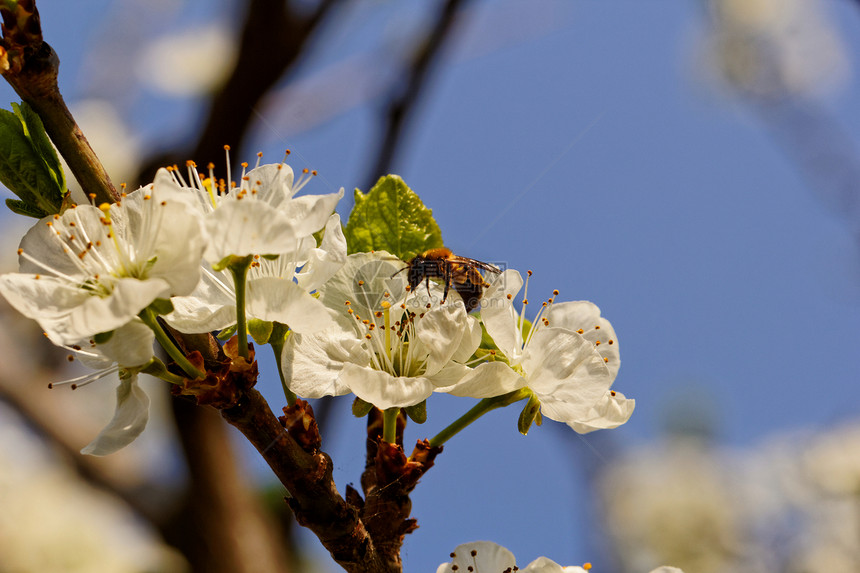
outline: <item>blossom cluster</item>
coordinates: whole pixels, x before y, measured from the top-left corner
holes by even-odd
[[[269,343],[277,355],[287,400],[353,394],[363,403],[385,410],[416,407],[436,392],[481,399],[529,400],[519,425],[522,432],[545,417],[562,422],[581,433],[621,425],[630,417],[635,403],[611,388],[621,363],[615,330],[590,301],[557,302],[557,291],[527,320],[526,282],[515,269],[486,275],[480,314],[470,314],[457,293],[429,280],[411,290],[401,252],[354,252],[335,209],[344,192],[296,195],[311,178],[305,174],[298,176],[283,162],[243,170],[238,183],[227,183],[196,172],[192,163],[185,178],[175,169],[160,169],[153,183],[126,194],[115,205],[79,205],[40,220],[24,237],[19,248],[19,272],[0,275],[0,292],[18,311],[38,322],[51,342],[68,349],[95,372],[67,382],[80,386],[107,376],[120,378],[115,417],[83,452],[102,456],[124,447],[142,432],[147,422],[149,399],[136,383],[139,372],[149,373],[175,384],[207,375],[177,347],[168,329],[184,334],[213,333],[222,339],[236,335],[240,354],[247,360],[248,333],[259,343]],[[156,341],[174,362],[166,368],[154,355]]]
[[[437,573],[454,573],[462,571],[475,572],[508,572],[521,571],[525,573],[587,573],[592,570],[591,563],[586,563],[582,566],[562,566],[547,557],[539,557],[522,569],[517,568],[515,556],[507,549],[495,543],[487,541],[476,541],[458,546],[450,555],[452,561],[438,565]],[[661,566],[650,573],[684,573],[679,568],[667,566]]]

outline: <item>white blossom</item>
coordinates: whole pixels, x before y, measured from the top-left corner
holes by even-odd
[[[512,571],[520,571],[524,573],[586,573],[592,569],[591,564],[587,563],[582,566],[562,566],[546,557],[539,557],[522,569],[517,568],[515,556],[506,548],[493,542],[485,541],[477,541],[459,545],[450,555],[452,561],[438,565],[437,573],[459,573],[464,572],[487,573],[508,573]],[[650,572],[653,573],[683,573],[680,569],[664,566]]]
[[[282,367],[291,390],[301,396],[311,398],[352,393],[382,409],[414,405],[427,398],[436,388],[454,385],[469,369],[463,364],[479,345],[481,329],[474,317],[468,316],[463,305],[450,302],[440,306],[440,291],[429,301],[407,296],[406,281],[392,255],[381,252],[352,254],[344,265],[321,290],[321,302],[336,313],[336,324],[313,335],[297,334],[288,339],[282,357]]]
[[[579,433],[601,428],[615,427],[627,421],[635,403],[610,389],[620,365],[617,338],[610,323],[600,316],[599,308],[587,301],[555,303],[555,295],[545,303],[530,326],[524,325],[524,319],[513,307],[514,296],[522,289],[523,281],[518,272],[509,269],[500,275],[492,278],[482,303],[481,319],[488,333],[503,355],[504,360],[490,361],[476,367],[454,387],[441,389],[454,395],[487,398],[528,387],[540,401],[542,415],[568,424]]]
[[[192,294],[173,299],[174,311],[165,320],[181,332],[207,332],[224,329],[236,323],[236,294],[232,275],[225,270],[215,271],[212,267],[228,256],[256,255],[247,276],[246,313],[251,318],[286,324],[295,332],[312,332],[330,325],[331,320],[324,306],[310,294],[338,270],[346,259],[346,244],[338,214],[331,214],[343,191],[327,195],[293,197],[305,184],[308,179],[294,180],[292,168],[285,164],[260,166],[243,175],[239,186],[218,193],[212,177],[203,182],[194,173],[194,185],[188,186],[177,176],[164,172],[163,177],[170,177],[173,185],[189,193],[204,216],[209,242],[205,255],[208,262],[203,264],[203,278]],[[322,243],[317,247],[313,234],[325,227]]]
[[[72,345],[101,333],[113,331],[127,324],[156,299],[191,293],[200,279],[199,261],[205,244],[199,220],[191,209],[157,183],[127,194],[119,203],[101,209],[88,205],[71,208],[62,214],[40,220],[23,238],[19,251],[19,272],[0,275],[0,293],[22,314],[37,321],[50,339],[57,344]]]
[[[128,445],[142,433],[148,423],[150,399],[138,384],[138,367],[146,365],[152,358],[153,332],[138,319],[116,330],[108,341],[97,345],[92,340],[66,347],[77,360],[95,371],[75,378],[51,384],[51,388],[68,385],[75,389],[103,379],[119,382],[116,393],[116,409],[112,419],[89,444],[82,449],[80,453],[99,456],[111,454]]]

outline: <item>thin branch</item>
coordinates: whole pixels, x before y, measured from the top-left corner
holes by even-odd
[[[0,43],[0,64],[3,70],[3,76],[21,98],[39,115],[50,138],[66,161],[75,178],[87,194],[95,194],[97,203],[114,202],[120,198],[106,171],[72,116],[59,91],[58,82],[59,58],[50,45],[43,41],[38,12],[34,0],[18,0],[14,13],[6,6],[0,7],[3,19],[3,37]]]
[[[412,65],[408,72],[405,85],[401,92],[392,96],[385,112],[386,124],[383,137],[372,168],[369,172],[364,189],[369,190],[379,177],[389,173],[396,157],[396,153],[410,118],[420,102],[420,98],[432,71],[450,34],[457,15],[468,0],[447,0],[439,12],[433,26],[427,36],[418,42],[418,47],[412,58]]]

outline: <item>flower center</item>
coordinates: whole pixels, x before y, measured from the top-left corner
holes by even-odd
[[[357,315],[351,307],[351,301],[346,302],[348,314],[354,318],[358,333],[362,336],[365,347],[371,352],[371,368],[386,372],[396,377],[416,377],[425,373],[428,354],[418,340],[415,330],[416,318],[420,319],[423,315],[408,310],[404,303],[394,308],[389,301],[391,295],[385,290],[380,306],[382,310],[376,310],[371,318],[364,318]]]
[[[37,258],[22,248],[18,250],[18,255],[50,276],[65,279],[73,288],[86,291],[95,296],[106,297],[111,293],[117,280],[126,277],[144,279],[155,262],[155,240],[162,221],[161,208],[165,203],[156,203],[149,195],[143,195],[141,219],[147,221],[147,229],[132,240],[126,236],[120,236],[111,213],[111,205],[105,204],[98,207],[99,215],[90,206],[70,208],[62,216],[57,215],[45,224],[49,229],[48,238],[54,245],[50,252],[59,258]],[[122,205],[118,203],[114,215],[122,213],[121,227],[124,235],[132,232],[128,213],[122,210]]]

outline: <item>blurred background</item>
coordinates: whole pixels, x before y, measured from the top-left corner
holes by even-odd
[[[638,400],[633,418],[619,429],[580,436],[550,420],[524,437],[516,433],[517,408],[493,412],[452,440],[411,497],[420,528],[404,544],[404,571],[433,571],[459,543],[487,538],[508,547],[524,565],[542,554],[564,565],[592,562],[596,573],[645,572],[665,562],[692,572],[860,571],[860,128],[858,66],[860,2],[853,0],[462,0],[395,2],[386,0],[92,0],[39,3],[45,37],[61,57],[60,84],[66,100],[115,182],[146,183],[160,165],[214,162],[224,177],[224,144],[232,145],[232,161],[280,161],[288,148],[292,167],[318,170],[308,193],[348,190],[338,212],[347,217],[355,187],[367,191],[382,173],[399,173],[433,210],[448,247],[458,254],[533,272],[530,294],[596,302],[619,334],[623,364],[614,388]],[[290,521],[282,489],[256,452],[213,412],[170,401],[163,384],[149,383],[155,414],[142,438],[117,455],[95,460],[77,453],[112,416],[115,389],[108,383],[48,391],[46,382],[71,377],[63,353],[47,346],[38,327],[0,305],[0,572],[336,571],[319,542]],[[338,489],[358,481],[364,464],[363,421],[351,417],[348,397],[315,405],[322,418],[324,449],[333,456]],[[407,442],[433,435],[473,404],[436,395],[428,401],[428,423],[407,428]],[[7,212],[0,215],[0,265],[14,271],[16,245],[31,222]],[[276,412],[284,404],[272,357],[262,351],[260,388]],[[0,103],[19,100],[3,83]]]

